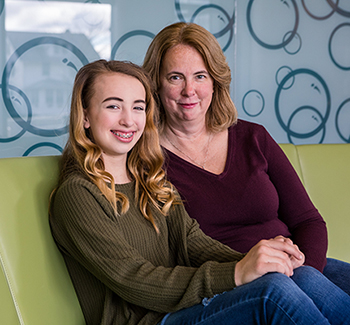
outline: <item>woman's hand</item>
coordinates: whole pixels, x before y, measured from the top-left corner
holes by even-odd
[[[282,236],[278,236],[273,239],[288,243],[291,245],[296,247],[299,251],[302,256],[302,259],[298,259],[294,257],[296,256],[291,255],[289,256],[291,260],[293,266],[293,270],[294,269],[303,265],[305,261],[305,257],[303,253],[299,250],[298,246],[293,243],[291,239]]]
[[[235,281],[237,286],[250,282],[269,272],[277,272],[282,273],[290,277],[293,275],[293,270],[303,264],[305,260],[305,256],[291,240],[282,236],[278,236],[269,240],[262,240],[252,248],[242,260],[237,263],[235,270]]]

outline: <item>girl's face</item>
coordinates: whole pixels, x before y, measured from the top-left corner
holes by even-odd
[[[213,89],[213,80],[206,68],[203,58],[197,50],[188,45],[179,44],[168,50],[163,59],[160,71],[160,85],[159,94],[166,113],[168,122],[182,123],[186,121],[193,121],[199,123],[205,121],[205,115],[212,101]]]
[[[96,78],[93,88],[94,92],[88,108],[84,110],[85,115],[84,126],[87,130],[89,127],[94,141],[102,150],[102,155],[104,160],[119,157],[126,161],[127,154],[134,146],[140,138],[144,130],[146,121],[146,93],[144,88],[140,81],[133,77],[119,73],[106,73]]]

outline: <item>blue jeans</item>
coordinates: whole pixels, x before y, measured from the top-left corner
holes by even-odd
[[[315,324],[319,325],[326,324],[350,324],[350,297],[315,269],[306,265],[295,270],[291,278],[279,273],[269,273],[252,282],[216,296],[210,299],[203,299],[202,303],[176,312],[167,314],[158,325],[190,325],[199,324],[204,325],[215,324],[219,325],[230,324],[267,324],[276,325],[303,324],[308,325]]]
[[[327,259],[327,264],[324,269],[323,274],[331,281],[339,287],[349,295],[350,295],[350,264],[339,260],[328,258]]]

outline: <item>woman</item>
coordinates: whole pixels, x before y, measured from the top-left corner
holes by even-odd
[[[141,68],[130,63],[99,60],[82,67],[75,78],[71,106],[69,139],[62,156],[59,183],[51,198],[50,221],[53,236],[62,253],[79,299],[87,324],[242,324],[350,324],[350,298],[315,269],[303,266],[304,256],[297,247],[282,237],[260,242],[245,256],[210,238],[200,230],[196,221],[188,216],[174,188],[165,178],[162,154],[155,125],[154,102],[150,80]]]
[[[326,258],[327,246],[327,229],[324,221],[310,200],[296,173],[280,148],[262,126],[237,119],[237,112],[230,96],[231,72],[219,44],[214,36],[203,28],[195,24],[177,23],[165,28],[154,38],[145,56],[144,67],[149,72],[157,87],[160,106],[160,140],[167,157],[166,166],[168,178],[177,188],[184,201],[186,209],[190,216],[196,219],[205,233],[240,252],[246,252],[262,239],[274,238],[279,235],[292,239],[306,256],[306,264],[314,267],[322,272],[350,295],[350,264]]]

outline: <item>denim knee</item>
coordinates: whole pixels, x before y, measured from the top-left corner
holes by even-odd
[[[350,295],[350,264],[343,261],[338,260],[329,258],[327,258],[327,264],[324,269],[323,272],[324,276],[325,276],[332,282],[349,295]]]
[[[276,293],[278,292],[285,293],[286,289],[291,290],[294,285],[295,285],[288,276],[277,272],[275,273],[269,273],[254,281],[258,281],[261,288],[267,292],[268,292],[272,291]]]
[[[315,285],[319,285],[326,282],[327,280],[323,275],[323,274],[316,269],[310,266],[302,266],[294,270],[294,275],[290,278],[295,282],[296,282],[299,287],[309,287]]]

